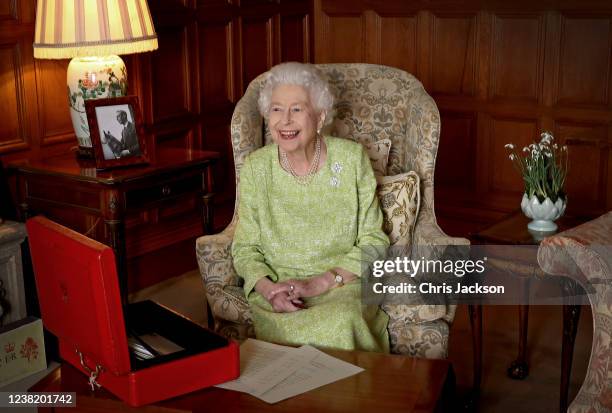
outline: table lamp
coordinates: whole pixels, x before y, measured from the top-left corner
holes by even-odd
[[[84,101],[90,99],[126,96],[127,92],[127,72],[124,62],[118,55],[150,51],[158,48],[157,37],[146,0],[37,0],[34,51],[34,57],[41,59],[60,59],[71,58],[67,72],[67,91],[71,117],[74,129],[79,145],[79,156],[92,156],[93,152]]]

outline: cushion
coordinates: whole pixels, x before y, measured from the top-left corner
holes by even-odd
[[[412,242],[412,237],[420,205],[420,192],[419,187],[420,181],[418,176],[415,172],[411,171],[402,174],[377,178],[378,182],[377,192],[384,216],[383,229],[389,237],[391,246],[410,246]]]
[[[365,148],[372,165],[375,176],[380,177],[386,175],[388,160],[392,141],[389,139],[384,139],[372,142],[359,138],[357,139]]]

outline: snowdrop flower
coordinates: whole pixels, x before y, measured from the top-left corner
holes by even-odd
[[[529,152],[529,148],[527,147],[523,147],[523,152]]]
[[[510,149],[514,149],[514,145],[510,143],[511,144],[507,144],[503,147]]]
[[[515,156],[514,154],[510,154],[509,157],[510,160],[514,160]]]
[[[541,142],[548,144],[549,143],[554,139],[551,133],[549,132],[543,132],[541,135]]]

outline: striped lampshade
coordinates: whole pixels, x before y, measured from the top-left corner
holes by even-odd
[[[148,6],[146,0],[38,0],[37,5],[34,50],[34,58],[59,59],[75,57],[117,55],[150,51],[158,48],[157,38]]]

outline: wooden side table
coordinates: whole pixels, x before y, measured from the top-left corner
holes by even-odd
[[[177,148],[161,148],[152,154],[150,165],[128,167],[104,171],[97,171],[91,161],[77,160],[72,153],[40,160],[29,160],[22,163],[9,165],[9,169],[16,175],[17,185],[16,197],[21,220],[37,214],[42,214],[68,227],[85,234],[114,248],[117,259],[122,296],[126,301],[128,289],[128,261],[145,255],[155,257],[154,253],[181,242],[212,231],[212,208],[213,182],[210,167],[218,158],[218,153]]]
[[[483,244],[500,245],[530,245],[537,246],[544,237],[576,226],[586,221],[585,217],[581,218],[564,216],[557,220],[558,230],[550,233],[536,233],[528,230],[527,225],[530,220],[520,211],[510,215],[489,227],[471,236],[473,245]],[[567,405],[567,398],[575,338],[580,311],[580,305],[563,305],[563,332],[561,390],[561,412],[566,410],[562,407]],[[510,378],[521,380],[528,376],[529,368],[527,357],[527,338],[529,305],[518,305],[519,317],[519,335],[518,356],[510,365],[507,372]],[[520,260],[507,263],[512,266],[512,270],[519,278],[523,295],[528,296],[530,278],[533,272],[533,268],[521,268]],[[472,322],[481,325],[481,308],[473,311],[476,320]],[[572,289],[571,281],[567,280],[566,289]]]

